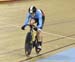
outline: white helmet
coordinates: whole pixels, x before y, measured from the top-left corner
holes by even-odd
[[[35,6],[31,6],[28,11],[30,14],[35,13],[36,13],[36,9],[37,10]]]

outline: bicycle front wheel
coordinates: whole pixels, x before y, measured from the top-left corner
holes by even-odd
[[[32,39],[32,35],[31,32],[28,32],[25,40],[25,55],[28,56],[31,54],[32,49],[33,45],[32,47],[32,41],[31,43]]]

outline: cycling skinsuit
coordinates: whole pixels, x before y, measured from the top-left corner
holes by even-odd
[[[43,27],[43,25],[45,20],[45,16],[42,10],[38,9],[36,12],[34,17],[30,14],[28,13],[26,17],[25,23],[24,24],[25,26],[29,23],[31,19],[34,19],[37,24],[37,28],[40,29],[44,28]]]

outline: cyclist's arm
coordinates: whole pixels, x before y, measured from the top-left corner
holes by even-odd
[[[41,29],[42,25],[42,13],[40,11],[39,16],[39,21],[38,19],[39,25],[36,27],[39,29]]]
[[[27,26],[29,22],[30,19],[29,14],[29,12],[26,17],[26,19],[24,23],[25,26]]]

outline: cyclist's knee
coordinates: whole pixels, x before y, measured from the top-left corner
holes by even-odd
[[[31,19],[30,24],[31,25],[35,24],[35,20],[33,19]]]
[[[40,40],[41,42],[42,36],[42,32],[41,31],[37,31],[37,36],[38,40]]]

